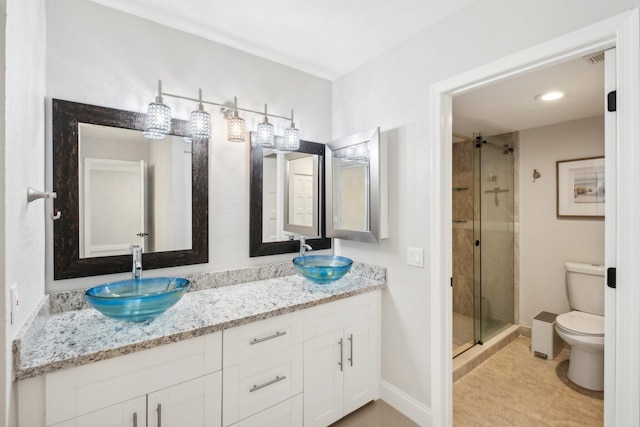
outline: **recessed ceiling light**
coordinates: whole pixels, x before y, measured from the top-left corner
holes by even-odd
[[[556,91],[552,91],[536,96],[537,101],[538,100],[547,101],[552,101],[557,100],[563,97],[565,93]]]

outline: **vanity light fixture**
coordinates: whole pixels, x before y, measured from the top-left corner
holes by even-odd
[[[535,97],[537,100],[548,101],[554,101],[564,97],[565,94],[563,92],[555,91],[551,91],[539,95]]]
[[[246,138],[245,131],[245,120],[238,116],[237,97],[234,97],[234,104],[233,115],[227,119],[228,129],[228,140],[231,142],[244,142]]]
[[[211,119],[210,114],[205,111],[203,106],[202,99],[202,91],[203,90],[199,89],[199,102],[198,109],[190,113],[190,122],[191,138],[207,138],[210,136],[211,126]]]
[[[257,126],[256,139],[256,143],[260,145],[264,148],[274,148],[274,125],[268,122],[267,104],[265,104],[264,121]]]
[[[300,146],[300,131],[295,127],[294,118],[294,112],[292,109],[291,115],[291,119],[290,128],[285,129],[281,151],[297,151]]]
[[[171,109],[163,103],[163,96],[198,102],[198,109],[190,113],[190,122],[189,127],[192,133],[186,138],[208,138],[211,133],[211,115],[204,110],[204,104],[219,106],[228,123],[228,140],[232,142],[242,142],[246,140],[245,121],[238,115],[239,111],[263,115],[264,121],[258,125],[257,142],[265,148],[273,148],[278,151],[285,152],[298,150],[300,145],[300,132],[295,126],[294,122],[293,109],[290,117],[282,116],[268,113],[266,103],[264,112],[238,107],[236,96],[233,104],[224,104],[202,99],[202,92],[199,88],[199,99],[162,92],[162,83],[158,80],[158,94],[154,103],[150,103],[146,121],[144,137],[150,139],[163,139],[171,130]],[[273,126],[269,121],[269,117],[281,119],[290,121],[290,127],[285,129],[284,138],[274,138]]]
[[[171,109],[163,103],[161,81],[158,81],[158,94],[155,99],[155,102],[150,103],[148,107],[148,113],[146,119],[144,137],[148,139],[157,140],[163,139],[171,131]]]

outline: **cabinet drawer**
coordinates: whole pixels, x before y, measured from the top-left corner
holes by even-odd
[[[302,344],[297,344],[289,348],[255,359],[223,369],[223,425],[228,426],[257,413],[302,392],[303,366],[303,349]]]
[[[223,332],[223,364],[224,368],[241,363],[283,349],[302,342],[303,325],[302,320],[303,314],[301,310],[229,329]]]
[[[233,425],[233,427],[299,427],[303,425],[303,395],[299,394],[291,398],[241,421]]]
[[[377,316],[380,311],[380,304],[381,292],[379,290],[370,292],[314,307],[304,311],[304,340],[316,337],[354,323]]]
[[[135,398],[157,390],[220,370],[222,353],[222,332],[211,334],[158,347],[45,375],[45,391],[46,425],[52,424]]]

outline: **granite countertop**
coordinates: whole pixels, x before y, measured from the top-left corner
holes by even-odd
[[[377,275],[366,277],[351,273],[331,285],[317,285],[297,274],[189,292],[174,306],[153,320],[139,323],[130,323],[108,318],[92,308],[66,311],[49,315],[47,297],[42,301],[40,312],[25,325],[13,342],[14,370],[14,380],[20,380],[67,368],[107,359],[169,343],[199,336],[232,327],[344,298],[384,287],[386,282]]]

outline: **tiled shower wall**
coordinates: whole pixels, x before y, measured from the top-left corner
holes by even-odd
[[[464,141],[453,144],[452,155],[453,163],[452,190],[452,249],[453,255],[452,259],[453,279],[454,283],[453,290],[453,312],[470,317],[474,317],[473,292],[473,270],[474,266],[473,251],[473,230],[474,210],[473,187],[474,183],[473,176],[473,156],[474,142]]]

